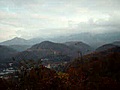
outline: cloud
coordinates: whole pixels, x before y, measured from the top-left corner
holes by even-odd
[[[13,36],[17,36],[17,35],[24,38],[28,38],[32,37],[41,36],[47,37],[48,36],[56,36],[62,34],[80,33],[83,32],[91,32],[95,33],[100,32],[110,32],[114,30],[115,31],[119,31],[120,21],[120,4],[120,0],[0,0],[0,36],[5,38],[4,39],[4,40],[9,38],[9,35],[11,38],[13,34]],[[8,30],[11,32],[4,31],[4,34],[6,34],[6,37],[2,35],[3,30]],[[4,38],[0,39],[3,40],[3,39]]]
[[[76,25],[78,26],[75,28],[77,33],[78,31],[79,33],[82,32],[87,32],[98,33],[113,32],[117,32],[115,31],[120,32],[119,27],[120,29],[120,19],[119,14],[113,13],[113,14],[108,17],[109,18],[104,19],[100,19],[94,20],[94,18],[89,20],[88,22],[82,22]]]

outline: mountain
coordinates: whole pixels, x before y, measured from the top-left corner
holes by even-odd
[[[103,45],[97,48],[96,50],[97,52],[107,50],[111,48],[118,47],[117,45],[111,44],[107,44]]]
[[[85,43],[78,41],[73,41],[69,42],[65,42],[64,44],[72,48],[74,48],[79,51],[80,51],[84,54],[89,53],[94,50],[92,48],[92,47]]]
[[[52,56],[63,55],[67,55],[71,57],[75,57],[77,54],[77,53],[74,48],[72,48],[66,45],[59,43],[54,43],[49,41],[45,41],[43,42],[42,42],[38,44],[34,45],[30,48],[25,51],[19,53],[14,57],[18,60],[27,59],[27,60],[31,59],[38,60],[38,59],[47,57],[51,55]]]
[[[60,57],[64,56],[63,59],[67,58],[66,59],[67,61],[68,57],[70,59],[77,57],[78,57],[78,51],[81,51],[83,55],[84,54],[85,54],[91,51],[91,47],[88,45],[82,42],[75,42],[71,41],[73,42],[60,43],[56,43],[49,41],[44,41],[40,43],[33,45],[30,49],[30,45],[9,45],[9,47],[15,49],[17,51],[19,51],[19,53],[18,53],[14,56],[16,60],[25,60],[23,59],[27,60],[32,59],[37,60],[41,58],[49,58],[51,61],[51,58],[55,59],[57,58],[61,58],[62,61],[62,58]],[[13,40],[15,40],[14,38]],[[17,39],[18,41],[18,38]]]
[[[29,45],[27,40],[26,40],[22,38],[14,37],[16,38],[14,38],[10,40],[5,41],[1,43],[0,44],[3,45],[8,45],[6,46],[13,45]]]
[[[40,43],[32,46],[30,49],[34,49],[32,50],[37,49],[46,49],[47,50],[48,49],[50,50],[61,51],[61,52],[66,51],[71,49],[73,48],[69,48],[69,47],[65,45],[60,43],[56,43],[48,41],[44,41]]]
[[[0,62],[5,62],[9,60],[11,57],[12,59],[12,55],[13,57],[17,52],[17,51],[13,49],[6,46],[0,45]]]
[[[24,47],[22,48],[26,48],[27,45],[28,47],[41,42],[45,39],[41,38],[34,38],[27,40],[26,40],[22,38],[14,37],[16,38],[14,38],[10,40],[5,41],[0,43],[1,45],[12,46],[14,48],[18,47],[19,48]],[[22,49],[21,51],[23,51]],[[23,45],[23,46],[22,47],[22,45]]]
[[[55,61],[59,60],[58,58],[61,58],[62,61],[61,55],[62,56],[64,56],[63,59],[67,58],[66,61],[68,58],[72,59],[78,57],[78,51],[81,51],[83,55],[84,54],[85,54],[91,51],[91,47],[88,45],[84,43],[80,42],[72,42],[60,43],[56,43],[49,41],[44,41],[38,44],[33,45],[32,47],[22,52],[18,53],[15,57],[17,60],[28,59],[26,60],[32,59],[37,60],[41,58],[43,59],[47,58],[48,59],[49,57],[50,61],[52,57],[52,59],[56,59],[57,57],[57,60]]]
[[[46,38],[46,39],[38,37],[39,38],[34,38],[27,40],[20,38],[17,37],[7,41],[0,43],[2,45],[33,45],[39,43],[40,43],[47,40],[49,41],[61,43],[73,41],[81,41],[89,44],[92,48],[96,48],[102,45],[116,41],[119,41],[120,39],[120,34],[119,32],[115,32],[101,33],[96,34],[90,33],[86,32],[88,33],[81,33],[69,35],[64,36],[60,36],[51,38]]]

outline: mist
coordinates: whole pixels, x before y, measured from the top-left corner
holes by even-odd
[[[45,0],[31,0],[33,1],[25,0],[0,0],[0,42],[11,39],[15,37],[18,37],[26,39],[36,38],[38,37],[45,38],[49,38],[59,36],[65,36],[73,34],[84,33],[88,32],[94,34],[103,33],[116,32],[120,32],[119,27],[120,29],[120,5],[119,7],[120,1],[118,0],[90,0],[92,1],[86,0],[51,0],[53,1]]]

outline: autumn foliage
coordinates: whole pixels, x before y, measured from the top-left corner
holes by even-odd
[[[111,53],[107,55],[94,58],[89,58],[89,61],[82,63],[81,63],[79,58],[77,61],[77,59],[72,62],[66,70],[66,72],[57,72],[53,70],[47,68],[41,65],[38,66],[40,67],[34,67],[29,70],[25,70],[24,73],[19,73],[18,77],[17,79],[13,78],[7,80],[1,79],[0,80],[0,89],[3,90],[120,90],[120,53]]]

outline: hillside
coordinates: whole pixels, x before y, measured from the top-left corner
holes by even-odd
[[[88,49],[91,49],[89,45],[88,47],[88,45],[81,42],[82,43],[77,43],[79,44],[75,46],[73,45],[67,45],[59,43],[56,43],[48,41],[44,41],[38,44],[33,45],[33,46],[25,51],[19,53],[14,57],[18,60],[25,59],[29,59],[27,60],[32,59],[37,60],[41,58],[45,58],[54,57],[53,59],[57,58],[55,57],[58,56],[56,57],[60,56],[61,59],[61,55],[65,55],[65,56],[70,58],[71,59],[76,58],[74,57],[78,57],[78,51],[81,50],[82,50],[82,54],[85,54],[85,50],[87,52]]]
[[[0,79],[1,80],[1,84],[0,88],[4,88],[8,89],[8,88],[12,90],[17,89],[15,90],[21,89],[19,90],[23,89],[40,90],[38,89],[45,90],[87,90],[119,90],[120,88],[120,47],[115,47],[99,52],[95,53],[91,53],[91,54],[83,56],[83,58],[81,58],[85,61],[82,63],[80,58],[77,58],[73,61],[72,61],[63,68],[68,68],[63,72],[57,72],[51,69],[49,69],[45,67],[40,63],[38,61],[38,63],[31,60],[29,61],[24,60],[23,64],[20,65],[26,69],[19,69],[23,72],[21,72],[17,74],[12,74],[12,76],[11,76],[13,78],[6,79],[8,80],[2,79]],[[14,75],[18,75],[18,78],[13,77]],[[59,65],[59,70],[60,68],[64,69],[60,66]],[[14,80],[16,82],[11,82]],[[28,67],[32,67],[33,68],[28,68]],[[37,68],[36,66],[37,64]],[[44,48],[45,50],[45,47]],[[86,60],[87,59],[89,60]]]
[[[107,58],[109,59],[111,58],[108,56],[112,55],[116,55],[115,56],[119,57],[120,51],[120,47],[118,46],[119,47],[115,47],[109,48],[105,50],[97,52],[96,51],[86,55],[82,56],[82,59],[83,63],[88,63],[88,65],[90,61],[91,62],[97,61],[98,62]],[[80,67],[82,63],[81,60],[81,58],[76,58],[76,59],[72,61],[69,63],[68,64],[66,67],[66,69],[69,67]],[[120,58],[118,58],[118,59],[119,59]]]
[[[67,55],[71,57],[72,57],[72,54],[74,58],[77,54],[77,52],[75,55],[75,51],[74,48],[71,48],[63,44],[50,42],[51,41],[45,41],[43,42],[42,42],[38,44],[34,45],[30,48],[25,51],[19,53],[15,56],[17,60],[22,59],[32,59],[37,60],[41,58],[44,58],[51,55],[51,56],[55,55],[53,56],[60,55]]]
[[[11,57],[12,59],[12,55],[13,57],[15,53],[16,55],[17,51],[13,49],[6,46],[0,45],[0,62],[5,62],[8,61]]]
[[[70,82],[72,83],[71,86],[71,88],[74,88],[76,90],[79,88],[79,89],[86,90],[92,90],[96,89],[99,90],[118,90],[120,88],[119,84],[120,86],[120,76],[119,78],[120,72],[120,47],[113,47],[113,48],[100,52],[92,54],[87,55],[83,57],[83,59],[84,63],[81,63],[81,59],[76,59],[70,63],[66,66],[67,70],[66,68],[66,73],[68,73],[70,78]]]
[[[39,49],[50,49],[48,50],[52,49],[50,50],[62,51],[66,51],[71,49],[72,51],[72,48],[70,48],[67,46],[63,44],[59,43],[55,43],[48,41],[44,41],[40,43],[32,46],[30,49],[30,50]]]
[[[96,50],[97,52],[106,50],[111,48],[118,47],[117,45],[111,44],[107,44],[103,45],[97,48]]]
[[[76,48],[75,49],[82,52],[82,54],[86,54],[92,52],[94,50],[91,48],[92,47],[87,44],[79,41],[72,41],[70,42],[63,43],[66,45],[72,48]]]

